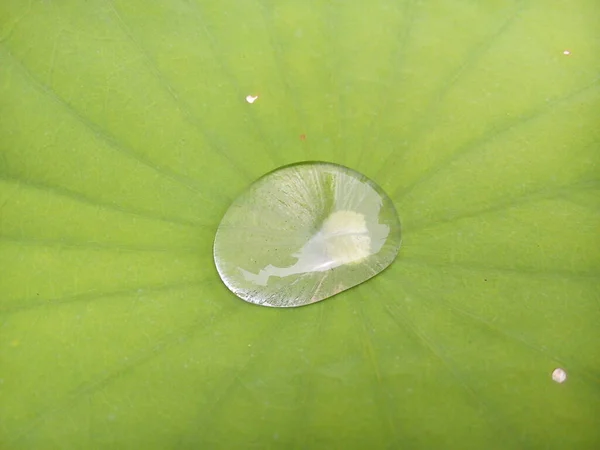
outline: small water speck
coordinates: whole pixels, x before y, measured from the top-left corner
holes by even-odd
[[[251,104],[255,102],[258,98],[258,96],[248,95],[246,97],[246,101]]]
[[[552,373],[552,380],[558,383],[563,383],[567,380],[567,375],[564,369],[560,368],[556,368]]]

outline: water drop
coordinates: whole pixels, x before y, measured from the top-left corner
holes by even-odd
[[[242,300],[261,305],[277,307],[292,307],[305,305],[325,299],[359,284],[380,273],[395,260],[401,241],[400,223],[392,201],[379,186],[360,173],[339,165],[321,162],[305,162],[282,167],[265,175],[250,186],[227,210],[218,228],[214,244],[214,257],[217,270],[225,285]]]
[[[552,373],[552,378],[554,382],[561,383],[561,384],[565,382],[567,378],[567,375],[564,369],[560,368],[556,368]]]

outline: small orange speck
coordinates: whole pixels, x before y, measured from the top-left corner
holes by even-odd
[[[301,134],[300,137],[301,140],[304,141],[306,140],[306,136],[305,134]]]

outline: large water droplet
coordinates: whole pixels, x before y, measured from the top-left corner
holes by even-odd
[[[396,257],[401,242],[400,223],[393,203],[380,187],[360,173],[336,164],[316,162],[286,166],[269,173],[252,184],[228,209],[218,228],[214,245],[215,264],[224,283],[236,295],[246,301],[264,306],[285,307],[301,306],[325,299],[368,280],[388,267]]]

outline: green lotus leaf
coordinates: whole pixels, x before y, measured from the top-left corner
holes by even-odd
[[[3,0],[0,11],[0,447],[8,449],[394,449],[597,448],[600,444],[600,58],[600,10],[595,0],[560,2],[533,0],[336,1],[314,0],[175,0],[150,2],[138,0]],[[338,163],[367,175],[391,196],[402,223],[403,244],[395,262],[382,274],[331,299],[301,308],[263,308],[241,301],[223,285],[214,266],[212,250],[216,229],[227,208],[254,180],[280,166],[306,160]],[[562,384],[551,377],[557,367],[568,375]]]

